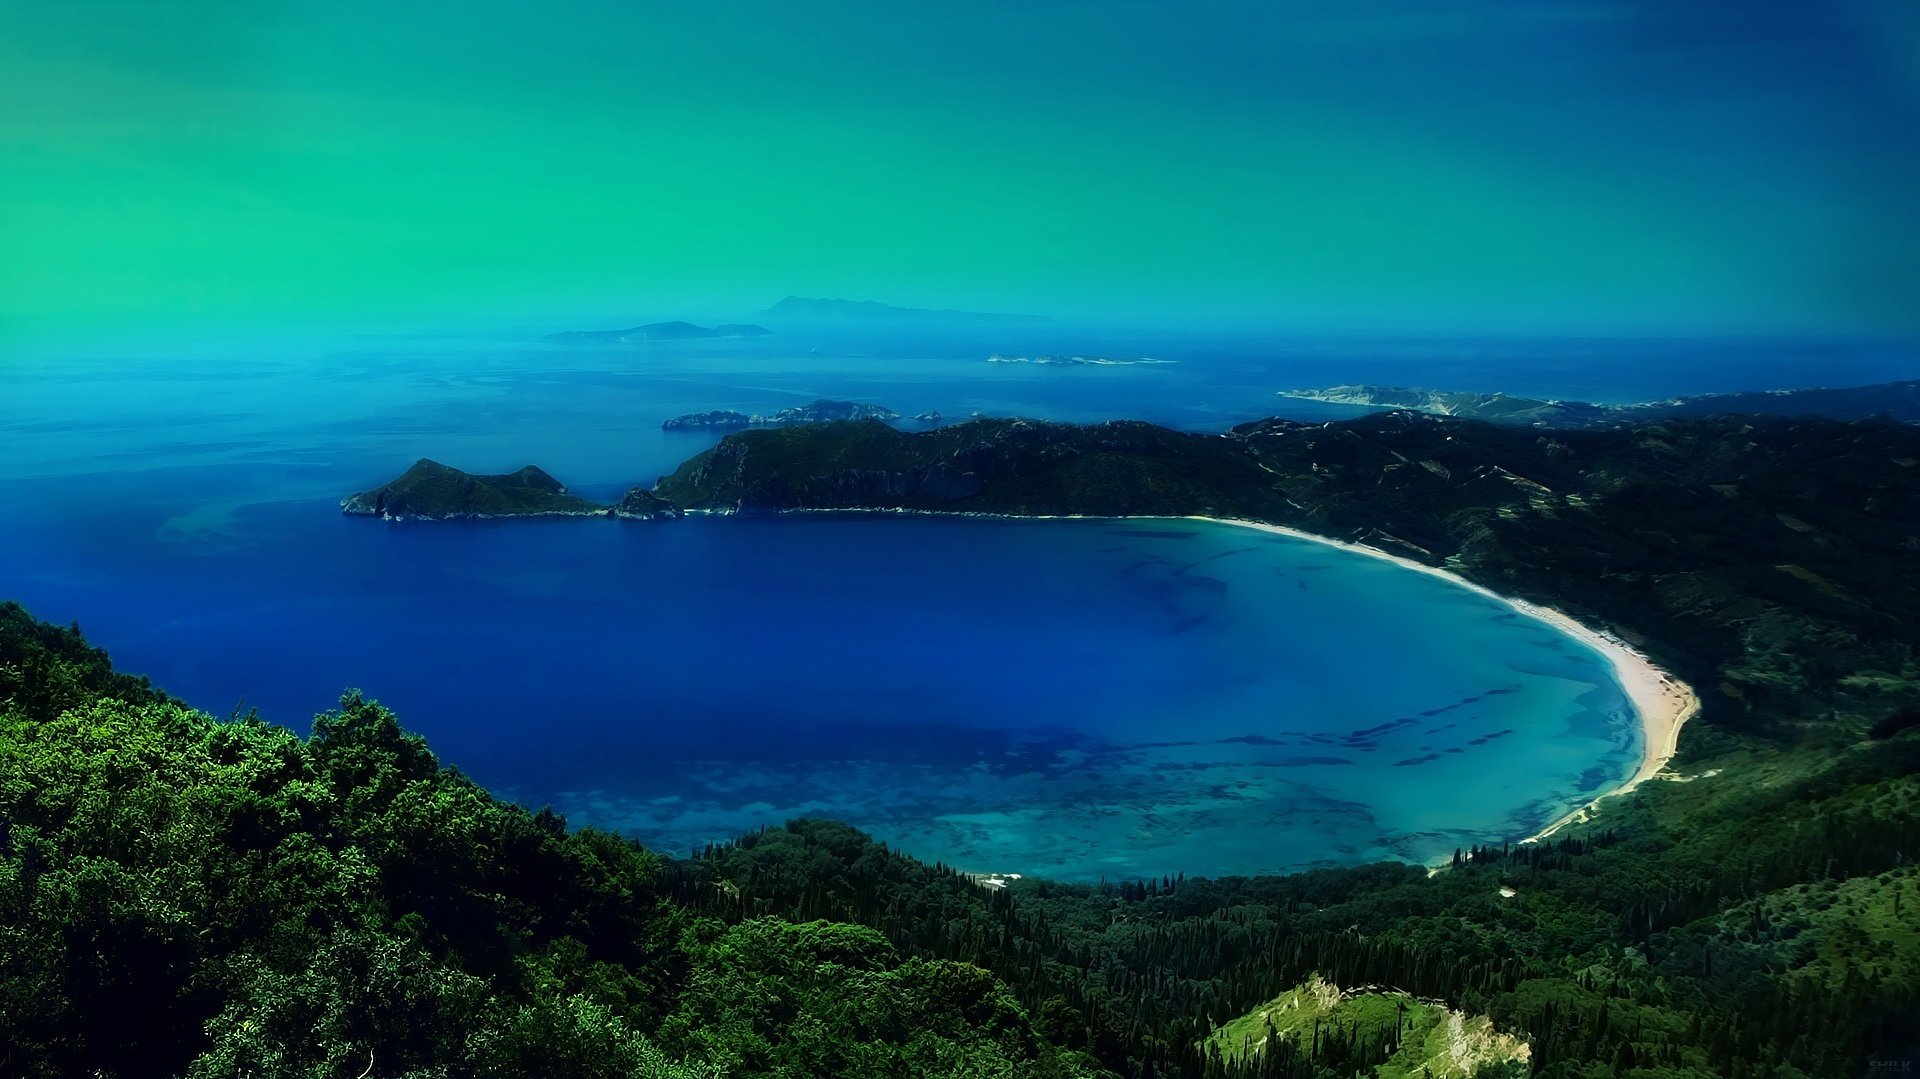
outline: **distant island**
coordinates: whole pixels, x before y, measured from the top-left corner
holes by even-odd
[[[987,313],[947,309],[935,310],[894,306],[874,301],[808,298],[788,296],[773,306],[752,316],[775,324],[833,325],[855,327],[970,325],[1035,325],[1050,322],[1047,317],[1022,314]]]
[[[682,321],[668,321],[615,330],[577,330],[547,334],[542,340],[555,343],[625,343],[767,336],[773,331],[755,324],[728,324],[706,327]]]
[[[1013,356],[996,353],[986,359],[990,363],[1027,364],[1050,366],[1126,366],[1174,364],[1178,361],[1145,357],[1129,359],[1079,356],[1039,355],[1033,357]]]
[[[867,420],[890,421],[899,419],[901,415],[881,405],[821,399],[806,405],[789,407],[770,414],[753,414],[732,410],[720,410],[682,415],[662,422],[662,429],[669,431],[735,430],[848,420]],[[939,413],[924,413],[914,418],[923,422],[938,422]]]
[[[1846,388],[1812,388],[1685,396],[1659,401],[1622,405],[1539,399],[1496,393],[1478,393],[1364,385],[1345,385],[1313,390],[1282,390],[1279,396],[1293,399],[1387,409],[1411,409],[1426,413],[1510,424],[1554,428],[1587,428],[1662,419],[1733,414],[1758,415],[1811,415],[1846,421],[1882,417],[1908,423],[1920,423],[1920,379]]]

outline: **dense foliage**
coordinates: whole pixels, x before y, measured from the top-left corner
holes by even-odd
[[[1464,851],[1444,871],[1384,864],[1279,877],[984,886],[901,855],[838,823],[800,820],[676,861],[493,799],[435,758],[378,706],[351,694],[304,739],[250,717],[213,721],[112,670],[79,636],[0,607],[0,1075],[1062,1075],[1347,1076],[1389,1059],[1404,1031],[1374,1019],[1319,1026],[1313,1039],[1223,1059],[1208,1035],[1316,974],[1340,986],[1390,986],[1476,1014],[1527,1040],[1536,1073],[1549,1076],[1850,1076],[1920,1056],[1920,875],[1910,858],[1920,827],[1920,680],[1913,627],[1920,624],[1920,432],[1891,425],[1723,419],[1548,434],[1397,414],[1319,428],[1269,421],[1211,440],[1138,425],[971,424],[916,437],[858,423],[732,437],[661,489],[698,505],[915,505],[920,497],[1002,510],[1206,512],[1259,516],[1380,543],[1616,626],[1700,686],[1706,709],[1683,738],[1679,782],[1655,782],[1552,843]]]
[[[1255,517],[1272,511],[1277,504],[1258,465],[1240,446],[1220,437],[1185,434],[1133,420],[1084,425],[1022,420],[977,420],[919,433],[905,433],[876,420],[801,425],[735,433],[661,480],[656,492],[688,509],[894,508],[1005,513],[1117,515],[1211,513]]]
[[[1069,1075],[1084,1070],[1040,1040],[1004,985],[977,967],[900,954],[879,932],[858,926],[759,921],[707,910],[660,858],[617,837],[499,802],[436,759],[385,710],[350,693],[305,739],[249,716],[216,723],[118,674],[73,631],[48,628],[12,604],[0,609],[0,1073],[8,1076],[285,1075],[697,1076],[710,1074]]]

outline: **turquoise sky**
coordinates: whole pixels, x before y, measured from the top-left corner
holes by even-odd
[[[0,0],[0,320],[17,326],[212,326],[286,321],[388,324],[740,315],[793,293],[1118,320],[1447,331],[1916,333],[1920,325],[1920,5],[1909,1],[1315,0],[1300,2],[707,3]]]

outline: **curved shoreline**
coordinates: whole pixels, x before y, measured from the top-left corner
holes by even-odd
[[[1626,795],[1662,772],[1676,753],[1680,729],[1700,711],[1700,701],[1693,688],[1651,661],[1645,654],[1610,633],[1590,627],[1556,609],[1505,595],[1455,573],[1377,548],[1280,525],[1245,519],[1204,516],[1043,514],[1032,515],[888,508],[804,508],[780,510],[779,514],[888,514],[943,517],[968,517],[1014,520],[1187,520],[1241,527],[1331,546],[1349,552],[1390,561],[1402,567],[1443,579],[1507,606],[1522,615],[1540,621],[1589,646],[1604,657],[1639,718],[1644,750],[1640,765],[1624,782],[1595,796],[1519,842],[1525,844],[1546,839],[1567,826],[1586,821],[1605,799]]]
[[[1374,547],[1331,538],[1285,526],[1239,519],[1192,516],[1183,519],[1234,525],[1329,545],[1346,551],[1378,558],[1445,580],[1503,604],[1584,643],[1604,656],[1639,718],[1643,741],[1643,755],[1639,767],[1621,784],[1594,797],[1519,842],[1524,844],[1546,839],[1568,825],[1585,821],[1605,799],[1628,794],[1663,771],[1676,753],[1680,728],[1699,713],[1700,701],[1693,688],[1651,661],[1645,654],[1610,633],[1589,626],[1556,609],[1502,594],[1458,574]]]

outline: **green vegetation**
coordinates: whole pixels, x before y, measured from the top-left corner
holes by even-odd
[[[701,909],[702,887],[630,842],[497,801],[436,759],[383,708],[351,694],[304,739],[248,716],[217,723],[111,671],[74,631],[54,630],[9,604],[0,613],[0,1075],[276,1075],[704,1076],[721,1074],[1072,1075],[1087,1070],[1037,1037],[1004,985],[978,967],[918,956],[905,959],[874,930],[848,925],[797,925]]]
[[[396,479],[383,486],[349,496],[340,503],[344,513],[400,519],[435,519],[481,517],[566,515],[605,515],[607,508],[568,493],[565,487],[545,471],[530,465],[512,473],[497,475],[474,475],[422,458]]]
[[[979,420],[909,435],[877,421],[815,424],[732,434],[661,481],[657,493],[690,509],[892,508],[1026,514],[1147,515],[1201,513],[1259,517],[1278,507],[1259,466],[1240,446],[1219,437],[1183,434],[1141,422],[1120,421],[1088,426],[1021,420]]]
[[[1387,1056],[1374,1070],[1381,1079],[1412,1077],[1459,1079],[1502,1074],[1512,1069],[1526,1075],[1527,1045],[1495,1031],[1487,1017],[1467,1017],[1437,1004],[1394,991],[1366,990],[1348,994],[1317,976],[1213,1030],[1207,1040],[1212,1055],[1249,1067],[1258,1067],[1264,1058],[1296,1057],[1323,1058],[1349,1045],[1363,1057]]]
[[[1552,843],[1461,852],[1447,871],[1386,864],[1275,877],[980,886],[831,822],[794,821],[676,861],[493,799],[433,756],[378,706],[350,694],[305,740],[251,718],[209,720],[110,668],[78,635],[0,608],[0,1040],[0,1074],[591,1075],[910,1075],[1329,1076],[1418,1074],[1453,1036],[1378,993],[1321,1016],[1320,1036],[1250,1052],[1246,1018],[1315,977],[1342,987],[1382,986],[1490,1023],[1522,1040],[1539,1076],[1845,1076],[1920,1054],[1920,964],[1912,838],[1920,833],[1920,675],[1912,627],[1920,624],[1920,430],[1873,422],[1689,420],[1604,431],[1544,433],[1400,413],[1316,427],[1267,420],[1212,439],[1132,423],[1082,427],[993,420],[909,436],[875,423],[816,425],[734,435],[663,482],[660,494],[693,508],[909,507],[1028,512],[1210,513],[1263,518],[1392,547],[1617,629],[1703,689],[1704,711],[1682,739],[1679,782],[1652,782]]]

